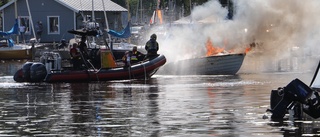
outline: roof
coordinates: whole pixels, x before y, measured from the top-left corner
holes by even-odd
[[[67,7],[76,12],[83,11],[92,11],[93,8],[96,11],[104,11],[105,8],[105,11],[126,11],[128,10],[119,5],[115,3],[110,0],[54,0],[56,1]],[[92,7],[92,2],[95,2],[93,3],[94,7]],[[104,2],[104,7],[103,5]]]
[[[1,7],[0,6],[0,10],[2,10],[9,6],[10,5],[16,1],[13,0],[11,1],[10,1]]]
[[[124,12],[128,11],[128,10],[119,5],[115,3],[110,0],[54,0],[57,2],[74,11],[74,12],[85,11],[92,11],[93,8],[96,11],[104,11],[105,8],[105,11],[124,11]],[[15,0],[13,0],[9,2],[1,7],[0,6],[0,10],[2,10],[4,9],[15,2]],[[92,7],[92,2],[95,2],[93,3],[94,7]],[[104,4],[106,6],[103,6],[103,2]]]

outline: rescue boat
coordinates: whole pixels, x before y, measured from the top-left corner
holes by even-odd
[[[110,67],[110,64],[104,65],[103,63],[100,69],[95,69],[93,66],[87,69],[77,70],[73,70],[70,68],[65,67],[61,67],[61,58],[58,53],[48,52],[41,57],[42,60],[39,62],[26,62],[15,74],[13,79],[17,82],[46,82],[50,83],[57,82],[80,82],[101,81],[120,80],[143,79],[148,79],[152,77],[156,73],[158,69],[166,63],[166,59],[164,55],[160,55],[150,60],[145,60],[131,66],[115,66]]]
[[[27,62],[17,71],[13,77],[15,81],[20,82],[46,82],[50,83],[55,82],[80,82],[101,81],[120,80],[143,79],[148,79],[152,77],[158,70],[162,66],[166,63],[166,59],[164,55],[159,55],[152,57],[148,57],[137,63],[129,66],[125,66],[122,64],[116,61],[112,51],[106,42],[106,38],[98,32],[97,28],[93,27],[94,28],[87,28],[83,30],[72,30],[68,31],[69,33],[82,36],[81,38],[91,37],[95,37],[95,46],[100,48],[91,49],[88,57],[81,54],[82,58],[83,65],[80,69],[76,68],[69,67],[65,67],[62,62],[62,58],[58,52],[44,52],[41,56],[39,62]],[[90,42],[86,41],[87,44],[92,44],[93,41]],[[99,37],[95,36],[99,35]]]

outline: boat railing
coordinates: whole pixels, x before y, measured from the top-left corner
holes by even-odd
[[[44,64],[47,70],[48,75],[49,74],[53,72],[61,71],[61,57],[59,53],[53,52],[44,52],[40,58],[40,62]]]

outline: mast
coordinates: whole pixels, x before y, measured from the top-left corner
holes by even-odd
[[[95,19],[94,6],[94,0],[92,0],[92,15],[91,22],[94,23],[93,26],[94,28],[98,27],[96,25]],[[95,37],[92,37],[92,43],[95,43]],[[89,21],[89,23],[90,23],[90,22]],[[89,42],[88,41],[88,43],[89,43]]]
[[[142,4],[142,0],[138,1],[140,2],[140,6],[141,10],[140,8],[140,13],[141,19],[140,17],[141,21],[139,22],[144,23],[143,20],[143,16],[142,11],[143,9]]]
[[[128,10],[127,8],[128,12],[128,21],[132,20],[131,19],[130,10],[129,4],[129,0],[127,0],[127,6]]]
[[[15,0],[14,4],[15,14],[15,19],[18,19],[18,15],[17,6],[17,0]],[[18,44],[19,42],[19,35],[16,36],[17,42]]]
[[[138,23],[139,17],[138,19],[138,14],[139,10],[137,9],[139,9],[139,5],[140,1],[138,0],[136,8],[136,16],[135,14],[136,18],[136,23]]]
[[[28,8],[28,13],[30,17],[30,22],[32,27],[31,27],[33,32],[34,38],[36,38],[36,41],[39,42],[37,40],[39,39],[35,37],[37,36],[36,35],[34,27],[32,18],[31,14],[28,0],[26,0],[27,10]]]
[[[127,0],[127,4],[128,12],[128,22],[130,22],[131,18],[130,13],[129,0]],[[128,43],[131,43],[131,38],[129,37],[128,39]],[[130,27],[130,29],[131,29],[131,28]]]
[[[107,30],[109,30],[108,20],[107,17],[105,7],[104,0],[102,0],[103,7],[105,20]],[[111,43],[111,37],[109,33],[106,34],[108,34],[108,38]]]

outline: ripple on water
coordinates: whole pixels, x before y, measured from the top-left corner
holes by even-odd
[[[6,76],[0,77],[0,107],[1,111],[0,116],[0,126],[5,128],[0,129],[0,134],[6,135],[31,136],[283,136],[284,131],[280,130],[290,130],[288,122],[283,125],[272,123],[267,119],[262,118],[269,105],[270,90],[279,84],[276,76],[276,83],[265,76],[252,76],[247,74],[244,76],[172,76],[158,75],[147,81],[141,80],[104,82],[78,83],[17,83],[12,80],[12,77]],[[303,120],[299,124],[304,124],[305,128],[318,129],[311,126],[316,123],[311,120]],[[307,135],[313,131],[302,134]],[[296,128],[295,131],[302,128]]]

